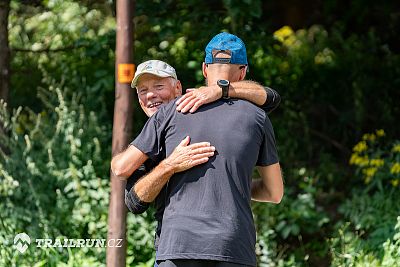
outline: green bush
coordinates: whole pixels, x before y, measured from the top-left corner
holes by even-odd
[[[382,129],[377,131],[374,133],[368,133],[363,135],[362,140],[353,147],[353,153],[350,159],[350,164],[356,166],[356,173],[363,178],[364,181],[367,186],[367,189],[372,188],[377,188],[382,191],[391,187],[398,187],[400,182],[400,143],[399,139],[389,144],[385,138],[385,133]]]
[[[86,103],[92,100],[90,96],[72,92],[49,79],[49,90],[41,89],[39,96],[45,108],[42,112],[36,113],[26,108],[19,108],[9,115],[5,103],[1,103],[0,121],[6,131],[0,136],[2,147],[0,162],[0,220],[1,224],[0,239],[1,245],[0,266],[105,266],[105,248],[53,248],[41,249],[31,245],[24,254],[19,254],[13,246],[13,240],[16,233],[25,232],[32,238],[75,238],[90,238],[103,239],[107,238],[107,220],[109,191],[110,127],[100,122],[105,115],[87,109]],[[153,243],[154,222],[148,213],[141,216],[129,217],[128,224],[128,261],[135,266],[153,259]]]
[[[266,203],[253,203],[253,210],[257,232],[257,246],[258,262],[259,266],[298,266],[307,265],[311,260],[311,264],[327,252],[328,247],[324,239],[320,238],[330,219],[320,204],[318,204],[316,198],[320,191],[317,186],[318,176],[304,168],[298,170],[291,172],[292,186],[286,186],[284,196],[281,203],[277,205]]]
[[[400,171],[396,167],[399,163],[399,141],[390,142],[385,139],[385,132],[379,129],[373,133],[364,134],[361,141],[354,146],[350,163],[356,167],[356,175],[364,181],[363,186],[353,189],[351,198],[341,205],[339,211],[343,215],[343,219],[337,223],[337,229],[331,241],[332,266],[400,266],[400,204],[398,200],[399,190],[398,184]]]
[[[400,205],[398,201],[398,192],[392,192],[389,194],[378,192],[371,197],[367,195],[360,195],[354,197],[343,205],[342,210],[345,216],[346,221],[337,225],[338,229],[330,240],[331,246],[332,266],[385,266],[389,267],[396,266],[400,266],[400,219],[399,215]]]

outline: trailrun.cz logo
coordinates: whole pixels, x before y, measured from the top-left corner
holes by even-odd
[[[14,245],[17,250],[21,253],[24,253],[30,244],[30,237],[25,233],[20,233],[16,235],[14,239]]]
[[[70,239],[66,238],[58,239],[60,238],[52,239],[44,238],[46,239],[36,238],[32,243],[36,243],[35,247],[42,248],[69,248],[92,247],[96,248],[113,247],[123,247],[123,239],[108,239],[110,240],[102,239]],[[31,239],[26,233],[20,233],[15,236],[14,241],[14,246],[20,253],[24,253],[27,250],[31,243]]]

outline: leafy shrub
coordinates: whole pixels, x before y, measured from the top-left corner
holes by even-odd
[[[103,239],[107,238],[107,221],[109,188],[109,176],[110,140],[111,130],[109,125],[100,122],[105,115],[86,109],[86,103],[92,99],[79,93],[73,93],[67,88],[61,89],[60,85],[49,79],[49,90],[41,89],[39,96],[46,108],[41,113],[36,113],[27,108],[18,108],[12,115],[7,112],[6,105],[3,101],[0,108],[0,121],[6,132],[1,134],[0,181],[0,220],[1,224],[0,237],[1,247],[0,266],[105,266],[105,248],[52,248],[40,249],[32,244],[24,254],[14,253],[13,240],[16,233],[25,232],[32,238],[71,238],[90,238]],[[148,213],[141,216],[129,217],[128,224],[128,261],[135,266],[153,259],[153,242],[154,222]]]
[[[253,210],[257,232],[257,250],[259,262],[259,266],[300,266],[307,263],[311,255],[314,259],[320,257],[320,253],[326,253],[327,247],[324,240],[320,240],[318,236],[322,234],[324,228],[330,220],[327,214],[317,202],[316,199],[318,192],[316,185],[318,178],[304,168],[291,172],[292,182],[292,186],[285,185],[285,193],[281,203],[277,205],[266,203],[253,203]],[[304,244],[303,240],[307,240],[308,244]]]
[[[379,188],[381,191],[383,188],[396,187],[400,184],[400,143],[399,139],[389,144],[385,139],[385,133],[383,129],[377,130],[373,133],[364,134],[361,141],[353,147],[353,153],[350,159],[350,164],[356,166],[356,174],[362,177],[364,181],[368,186],[368,188]]]
[[[385,131],[377,130],[373,133],[364,134],[361,141],[354,146],[350,163],[356,167],[356,175],[362,178],[367,187],[357,188],[353,190],[352,198],[343,203],[339,210],[344,217],[337,225],[337,229],[331,241],[332,266],[399,266],[400,258],[400,203],[398,199],[398,172],[396,168],[399,161],[399,141],[391,142],[385,141]]]
[[[107,176],[108,168],[103,159],[109,156],[109,146],[102,145],[109,140],[108,133],[110,129],[104,125],[100,126],[97,115],[92,111],[85,110],[84,101],[81,94],[76,93],[67,99],[67,90],[63,91],[54,83],[49,86],[49,90],[41,89],[39,96],[47,108],[38,114],[28,109],[18,108],[12,116],[8,114],[4,102],[1,108],[1,121],[4,125],[7,135],[3,134],[1,140],[8,153],[3,153],[0,160],[1,200],[0,208],[4,211],[1,216],[6,230],[1,232],[4,240],[13,240],[13,235],[20,232],[26,232],[33,238],[48,238],[65,237],[72,238],[105,237],[107,232],[107,213],[109,189]],[[25,257],[1,257],[5,265],[12,263],[32,265],[41,258],[45,258],[50,265],[58,261],[48,257],[51,255],[64,258],[69,254],[65,251],[58,251],[54,249],[49,252],[31,248]],[[91,256],[99,254],[104,258],[104,253],[93,251],[87,254]],[[11,252],[15,248],[10,245]]]
[[[400,218],[399,214],[400,206],[398,202],[398,192],[393,192],[390,194],[385,194],[381,192],[377,192],[371,197],[364,195],[357,196],[345,203],[342,209],[347,222],[338,224],[338,229],[335,233],[335,236],[330,240],[331,246],[332,266],[399,266],[400,258]]]

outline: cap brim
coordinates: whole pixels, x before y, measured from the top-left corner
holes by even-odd
[[[151,74],[160,77],[164,78],[169,77],[176,78],[167,73],[160,72],[148,71],[144,71],[142,72],[136,76],[134,78],[131,83],[131,87],[134,88],[137,86],[137,83],[140,77],[144,74]]]

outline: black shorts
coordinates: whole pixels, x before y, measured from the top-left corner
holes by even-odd
[[[174,259],[172,260],[165,260],[157,261],[158,266],[161,267],[250,267],[252,266],[222,261],[203,260],[189,259]]]

